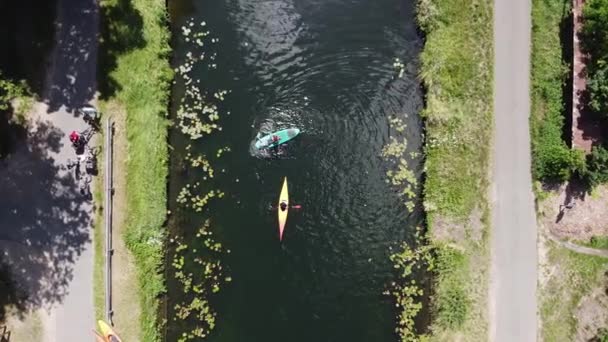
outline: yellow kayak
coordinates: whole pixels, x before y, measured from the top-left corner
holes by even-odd
[[[97,337],[98,341],[111,342],[123,342],[108,324],[101,320],[98,320],[98,324],[100,333]]]
[[[287,178],[285,176],[279,200],[279,204],[277,209],[278,211],[279,233],[280,240],[282,240],[283,233],[287,218],[289,206],[288,186],[287,182]]]

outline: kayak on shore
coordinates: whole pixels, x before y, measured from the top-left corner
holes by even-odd
[[[261,150],[276,147],[287,142],[291,140],[301,133],[298,128],[289,128],[281,130],[275,132],[258,138],[255,144],[256,149]]]
[[[109,325],[103,321],[102,320],[98,320],[98,322],[99,332],[98,332],[94,330],[96,337],[97,341],[100,342],[122,342],[122,341]]]

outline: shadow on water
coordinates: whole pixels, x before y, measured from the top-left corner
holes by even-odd
[[[121,88],[111,74],[117,68],[117,59],[122,55],[136,49],[144,47],[146,43],[143,34],[143,19],[141,15],[133,6],[130,0],[114,0],[110,1],[104,1],[101,11],[101,34],[99,70],[99,90],[102,98],[106,99],[114,95]]]
[[[51,154],[59,151],[64,136],[60,130],[41,122],[36,124],[37,130],[26,135],[21,132],[16,142],[15,151],[0,161],[0,235],[0,249],[3,253],[0,262],[0,286],[7,292],[3,292],[0,314],[0,322],[9,309],[19,315],[28,310],[39,308],[47,308],[57,302],[61,302],[66,294],[68,282],[72,279],[73,264],[89,241],[88,228],[91,222],[87,211],[83,208],[84,200],[76,191],[76,182],[72,174],[63,172],[56,164]]]

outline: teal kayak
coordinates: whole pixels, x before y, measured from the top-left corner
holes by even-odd
[[[287,142],[292,139],[296,137],[301,131],[297,128],[289,128],[272,133],[259,138],[255,143],[255,147],[258,149],[265,149],[275,147]],[[273,141],[273,137],[278,137],[278,140]]]

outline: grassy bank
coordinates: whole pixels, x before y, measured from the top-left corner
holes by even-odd
[[[424,205],[427,213],[430,239],[437,249],[437,273],[432,300],[433,310],[432,337],[436,340],[453,340],[457,338],[474,341],[487,335],[487,291],[489,256],[487,246],[488,203],[486,195],[488,184],[488,170],[492,131],[492,71],[493,65],[492,0],[418,0],[418,21],[426,36],[426,43],[422,55],[421,76],[427,91],[426,106],[423,114],[426,126],[426,176]]]
[[[551,242],[547,242],[547,259],[544,271],[545,275],[540,287],[540,311],[542,323],[541,333],[545,341],[570,341],[575,340],[576,327],[582,323],[578,320],[587,315],[578,316],[577,311],[585,312],[585,305],[581,305],[582,299],[596,289],[600,289],[605,280],[604,273],[608,265],[608,260],[604,258],[579,254],[558,246]],[[597,313],[597,309],[592,308],[591,317]]]
[[[132,0],[105,0],[101,2],[102,24],[102,43],[100,49],[100,89],[103,99],[108,102],[118,102],[119,106],[126,109],[127,148],[128,158],[126,163],[127,181],[127,204],[125,242],[134,256],[137,270],[141,308],[140,326],[142,341],[159,341],[158,323],[159,297],[164,291],[164,279],[161,271],[163,262],[164,225],[166,218],[166,180],[168,171],[167,118],[171,72],[169,64],[169,31],[164,0]]]

